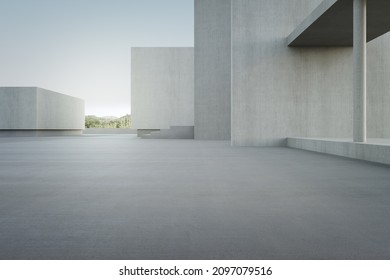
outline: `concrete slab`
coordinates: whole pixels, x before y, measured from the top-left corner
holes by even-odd
[[[340,156],[386,164],[390,164],[390,139],[370,139],[365,143],[359,143],[355,142],[351,139],[313,138],[287,138],[287,146],[291,148],[295,148]]]
[[[353,46],[353,0],[324,0],[287,38],[288,45],[296,47],[303,46]],[[390,19],[389,15],[390,7],[390,1],[386,0],[369,0],[367,3],[367,42],[371,41],[380,36],[390,31]]]
[[[133,135],[87,135],[79,137],[40,138],[0,138],[0,259],[390,259],[390,253],[390,174],[388,166],[288,148],[233,148],[225,141],[167,140],[142,140]]]

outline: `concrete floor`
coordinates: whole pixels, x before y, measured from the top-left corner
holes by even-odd
[[[0,259],[390,259],[390,167],[383,165],[286,148],[231,148],[228,142],[207,142],[188,140],[142,140],[130,135],[36,138],[0,138]]]

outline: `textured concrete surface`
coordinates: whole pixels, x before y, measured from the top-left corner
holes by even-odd
[[[228,142],[181,140],[143,140],[130,135],[89,136],[54,138],[0,138],[0,259],[390,259],[390,176],[389,167],[344,158],[285,148],[231,148]]]
[[[85,109],[84,100],[63,94],[40,88],[37,88],[37,127],[41,129],[85,129]]]
[[[194,41],[195,63],[195,139],[204,140],[231,140],[231,26],[231,0],[195,0],[195,34]]]
[[[137,129],[168,129],[172,126],[194,126],[194,49],[189,47],[149,48],[131,48],[131,96],[132,128]]]
[[[352,48],[347,47],[311,48],[288,48],[286,42],[287,35],[322,1],[292,0],[234,0],[232,4],[232,144],[236,146],[275,146],[284,144],[285,137],[326,137],[347,138],[352,137],[353,81],[353,69]],[[367,135],[371,138],[389,137],[390,131],[390,83],[388,78],[390,74],[390,54],[388,50],[390,43],[390,33],[370,42],[367,47]]]
[[[390,34],[387,34],[367,44],[367,137],[372,138],[390,138],[390,78],[390,56],[388,51],[390,44]]]
[[[287,138],[287,146],[289,147],[329,154],[370,161],[385,164],[390,164],[390,139],[370,139],[365,143],[357,143],[352,142],[352,139],[330,139],[300,138]]]
[[[298,26],[288,37],[287,43],[291,46],[352,46],[353,42],[353,4],[354,0],[323,0],[319,6],[302,21]],[[367,32],[367,42],[371,41],[380,36],[390,31],[390,19],[389,15],[390,5],[390,1],[386,0],[367,0],[367,17],[368,21]]]
[[[0,105],[0,129],[33,129],[37,128],[36,120],[37,116],[36,103],[37,103],[36,88],[30,87],[0,87],[0,96],[1,100]]]
[[[0,130],[6,130],[1,134],[13,133],[8,130],[23,130],[18,134],[27,133],[34,129],[33,134],[37,131],[42,134],[55,133],[56,131],[61,134],[68,129],[71,135],[77,129],[79,134],[84,127],[85,118],[84,109],[84,101],[80,99],[44,89],[35,87],[0,87]]]

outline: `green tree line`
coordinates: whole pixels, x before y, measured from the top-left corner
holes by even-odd
[[[92,115],[87,115],[85,118],[85,127],[88,128],[130,128],[131,126],[131,117],[129,114],[119,118],[109,117],[99,117]]]

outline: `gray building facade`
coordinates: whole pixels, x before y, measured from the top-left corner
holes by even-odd
[[[306,39],[290,43],[306,28],[316,28],[322,24],[312,23],[329,9],[328,17],[323,21],[343,20],[345,11],[352,18],[352,3],[331,0],[195,0],[195,26],[193,107],[185,111],[193,113],[194,138],[198,140],[230,140],[233,146],[286,146],[288,137],[343,138],[353,138],[356,119],[356,107],[354,99],[355,78],[354,49],[352,45],[352,31],[349,20],[342,31],[347,34],[347,43],[322,42],[329,36],[314,30],[309,34],[320,34],[321,44],[314,35],[307,37],[317,44],[302,46]],[[371,38],[372,32],[368,34],[371,41],[367,45],[367,107],[367,136],[371,138],[390,138],[390,81],[390,55],[388,51],[390,36],[377,33]],[[162,121],[177,108],[164,103],[168,99],[151,96],[162,88],[155,74],[163,72],[164,79],[177,79],[190,74],[189,70],[176,71],[157,69],[162,65],[152,56],[147,55],[148,63],[139,64],[134,56],[132,61],[133,81],[132,111],[136,128],[168,128],[174,121],[151,125],[147,123],[148,116],[143,116],[142,126],[139,112],[148,112],[149,116],[159,116]],[[137,83],[142,78],[136,73],[144,73],[144,85],[152,80],[156,87],[150,89],[140,97],[141,88]],[[172,118],[184,121],[179,125],[188,125],[188,114]],[[170,59],[171,53],[161,53],[161,61]],[[175,100],[181,103],[182,91],[180,96],[173,94]],[[386,29],[381,27],[380,32],[385,33]],[[190,90],[185,95],[190,99]],[[172,90],[168,86],[164,91]],[[336,33],[335,38],[341,37]]]

